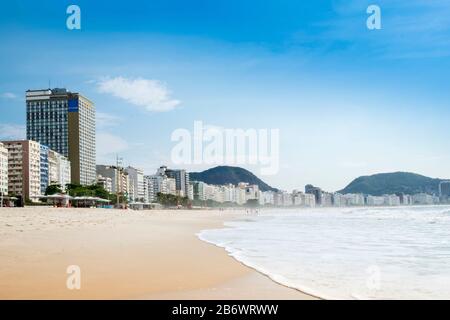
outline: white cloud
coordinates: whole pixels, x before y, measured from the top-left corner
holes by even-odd
[[[158,80],[139,78],[132,79],[134,78],[114,77],[116,78],[105,78],[97,82],[97,85],[99,92],[112,94],[114,96],[122,99],[130,103],[144,108],[149,111],[160,112],[170,111],[180,104],[180,101],[172,98],[171,93],[168,89],[165,84]]]
[[[114,115],[106,113],[100,112],[96,112],[96,123],[100,129],[101,128],[109,127],[117,125],[120,119],[120,118]]]
[[[5,99],[14,99],[18,97],[13,93],[9,92],[4,92],[6,93],[2,93],[0,96]]]
[[[120,137],[106,132],[97,132],[96,137],[96,144],[97,160],[100,162],[110,162],[114,161],[116,154],[124,151],[129,148],[127,141]]]
[[[26,133],[26,128],[24,125],[12,124],[0,124],[0,139],[25,139]]]

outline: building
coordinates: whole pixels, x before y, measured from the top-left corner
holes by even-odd
[[[95,108],[92,102],[78,93],[74,93],[70,92],[65,89],[45,89],[43,90],[27,90],[26,95],[27,131],[27,139],[36,141],[44,145],[68,158],[71,163],[71,178],[73,183],[85,185],[91,184],[96,181],[95,161],[96,155],[95,128]]]
[[[314,195],[315,199],[315,205],[319,206],[322,205],[322,192],[321,188],[315,187],[313,185],[309,184],[305,186],[305,193]]]
[[[322,192],[322,196],[321,203],[322,201],[321,205],[324,207],[329,207],[333,206],[333,194],[328,192]]]
[[[431,205],[435,203],[435,200],[433,196],[425,193],[420,193],[412,196],[412,204],[425,205]]]
[[[169,178],[175,179],[176,183],[176,187],[177,195],[183,196],[184,197],[188,196],[189,184],[189,174],[186,170],[182,169],[169,169],[165,166],[161,166],[158,171],[159,174],[164,174]]]
[[[345,204],[345,206],[364,206],[365,204],[365,199],[363,194],[344,194],[343,197]]]
[[[125,167],[125,172],[127,172],[129,177],[130,188],[130,192],[129,197],[132,201],[145,201],[144,177],[144,174],[142,169],[138,169],[130,166],[126,168]]]
[[[0,142],[0,195],[7,195],[8,193],[8,150],[4,145],[4,144]]]
[[[440,182],[439,187],[439,195],[441,202],[449,202],[450,200],[450,180],[446,180],[448,181],[444,181]]]
[[[385,197],[383,196],[376,196],[368,195],[366,199],[366,204],[369,206],[383,206],[385,203]]]
[[[112,179],[109,177],[104,177],[100,175],[97,175],[97,185],[98,185],[104,188],[107,192],[112,193]]]
[[[206,190],[205,192],[206,183],[205,183],[201,181],[194,181],[192,182],[193,188],[193,196],[194,200],[205,201],[206,201]]]
[[[384,205],[389,206],[399,206],[401,204],[400,199],[400,197],[396,195],[385,195],[383,196],[384,200]]]
[[[71,167],[70,162],[67,157],[64,156],[53,150],[49,149],[48,152],[48,165],[49,177],[48,179],[49,185],[60,185],[62,190],[65,191],[66,185],[71,183]]]
[[[118,193],[128,197],[130,187],[129,186],[129,180],[128,173],[123,170],[122,168],[114,166],[108,165],[97,165],[96,168],[97,174],[103,177],[109,177],[111,180],[111,187],[112,193]]]
[[[29,200],[36,201],[41,194],[41,167],[40,163],[41,155],[41,148],[39,143],[31,140],[21,140],[19,141],[3,141],[4,146],[8,151],[8,193],[14,196],[20,196],[25,200]]]
[[[41,194],[44,195],[49,185],[49,162],[48,157],[49,149],[46,145],[40,144],[40,176],[41,190]]]

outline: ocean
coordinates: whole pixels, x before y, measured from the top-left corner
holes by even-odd
[[[450,206],[418,206],[408,207],[323,208],[288,210],[263,210],[257,215],[251,215],[226,223],[226,228],[202,231],[198,236],[203,240],[226,249],[230,255],[242,263],[259,271],[279,283],[325,299],[450,299]]]

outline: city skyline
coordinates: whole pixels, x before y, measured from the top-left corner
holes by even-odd
[[[149,172],[163,164],[173,167],[170,157],[172,146],[171,133],[178,128],[192,128],[194,121],[200,120],[210,125],[228,128],[280,128],[280,170],[277,175],[261,177],[265,182],[290,191],[312,182],[326,190],[340,190],[357,176],[382,172],[409,171],[433,177],[448,178],[450,170],[447,124],[450,115],[448,86],[449,82],[442,71],[450,64],[448,42],[432,40],[444,38],[450,33],[447,24],[450,5],[443,3],[378,1],[383,13],[383,30],[370,31],[365,28],[367,1],[353,1],[347,6],[341,1],[320,1],[315,4],[300,4],[287,0],[284,6],[258,5],[253,2],[238,4],[232,1],[222,4],[223,16],[206,4],[191,6],[177,2],[184,10],[175,14],[161,2],[131,7],[133,20],[122,14],[124,8],[119,3],[104,10],[97,4],[79,0],[82,16],[82,30],[70,31],[65,28],[65,5],[50,2],[46,4],[22,4],[18,1],[5,5],[0,21],[3,44],[0,51],[2,74],[0,78],[0,139],[25,138],[25,90],[60,86],[85,95],[95,102],[97,110],[98,163],[113,163],[118,152],[126,163]],[[189,171],[201,171],[213,165],[204,164],[185,168]],[[32,17],[36,12],[40,16],[39,25]],[[28,50],[42,45],[46,50]],[[395,14],[399,9],[402,13],[402,20]],[[244,14],[252,16],[250,20],[242,19]],[[241,165],[253,172],[255,167]]]

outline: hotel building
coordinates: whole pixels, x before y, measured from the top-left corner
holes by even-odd
[[[95,108],[93,103],[85,97],[78,93],[74,93],[70,92],[65,89],[46,89],[44,90],[27,90],[26,95],[27,119],[27,139],[36,141],[56,151],[69,159],[71,163],[71,178],[73,183],[85,185],[94,183],[96,179],[96,172],[95,161],[96,155],[95,132]]]
[[[7,195],[8,193],[8,150],[4,145],[4,144],[0,142],[0,194],[3,195]]]
[[[40,167],[41,151],[40,144],[37,142],[29,140],[24,140],[20,141],[3,141],[3,145],[8,149],[8,193],[15,196],[21,196],[26,200],[36,200],[41,194],[41,165]]]

